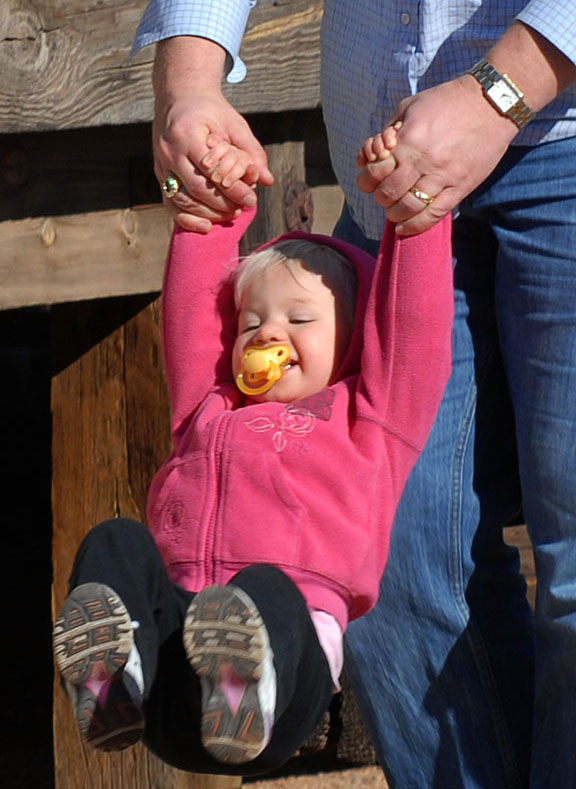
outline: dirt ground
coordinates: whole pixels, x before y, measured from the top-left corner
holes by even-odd
[[[369,766],[334,771],[330,772],[281,777],[255,781],[245,784],[252,789],[387,789],[387,784],[380,768],[375,766]]]

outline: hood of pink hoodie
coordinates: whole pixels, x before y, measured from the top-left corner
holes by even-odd
[[[279,242],[287,240],[304,240],[330,247],[342,254],[354,265],[356,271],[358,284],[354,325],[348,349],[339,367],[334,376],[336,382],[359,372],[364,332],[364,318],[369,294],[376,264],[375,258],[352,244],[325,235],[296,231],[292,231],[267,242],[253,251],[257,252],[268,248]]]

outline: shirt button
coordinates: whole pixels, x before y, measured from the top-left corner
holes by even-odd
[[[404,25],[409,25],[411,21],[411,17],[410,13],[406,12],[403,12],[400,17],[401,23]]]

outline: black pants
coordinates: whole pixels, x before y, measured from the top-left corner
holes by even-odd
[[[319,642],[304,599],[292,581],[278,569],[269,565],[254,565],[239,572],[231,582],[246,592],[256,604],[268,631],[277,675],[277,704],[272,739],[264,751],[253,761],[237,766],[220,763],[209,756],[201,746],[200,725],[201,694],[199,681],[188,663],[182,642],[182,629],[185,613],[194,595],[171,582],[155,543],[146,526],[128,519],[115,519],[99,524],[87,536],[80,546],[70,580],[70,589],[84,583],[99,582],[108,585],[121,597],[131,616],[139,625],[135,632],[135,640],[142,659],[145,686],[146,746],[166,762],[180,769],[202,773],[256,775],[272,770],[288,760],[314,730],[331,700],[332,682],[327,661]]]

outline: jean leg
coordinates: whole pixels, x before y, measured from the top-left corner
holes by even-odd
[[[520,508],[512,414],[499,351],[493,301],[496,243],[488,225],[462,215],[455,223],[455,256],[456,314],[454,332],[454,369],[431,438],[407,485],[395,523],[388,566],[383,579],[379,603],[372,613],[351,625],[347,635],[347,670],[391,787],[452,789],[518,787],[525,785],[530,737],[532,626],[516,551],[503,543],[502,527]]]
[[[536,666],[532,768],[530,786],[534,789],[567,789],[576,786],[576,752],[574,748],[574,727],[576,719],[576,388],[576,173],[576,140],[562,145],[551,144],[523,158],[521,172],[529,166],[536,171],[537,186],[530,192],[527,179],[516,176],[519,198],[504,207],[495,228],[500,246],[496,297],[503,352],[515,409],[524,512],[534,547],[537,577],[536,626]]]

